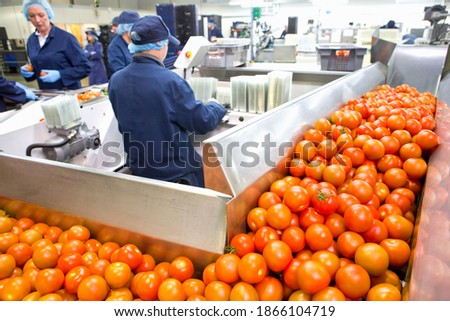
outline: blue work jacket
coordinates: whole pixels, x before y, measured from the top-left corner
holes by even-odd
[[[126,66],[129,65],[132,59],[132,55],[128,49],[128,45],[125,40],[121,36],[117,35],[111,42],[108,46],[107,51],[108,65],[111,75],[118,71],[122,69]]]
[[[103,84],[108,82],[108,78],[106,68],[103,59],[103,49],[102,44],[98,41],[96,41],[92,44],[87,44],[85,48],[85,53],[92,67],[91,71],[89,75],[89,85]]]
[[[213,30],[209,29],[208,30],[208,40],[211,40],[212,37],[220,38],[224,38],[223,37],[221,30],[219,28],[215,27]]]
[[[28,39],[27,44],[27,53],[35,72],[33,76],[29,78],[24,78],[28,81],[37,80],[40,89],[77,89],[81,88],[81,80],[90,74],[91,66],[84,53],[81,46],[75,37],[71,34],[59,28],[52,24],[52,27],[44,45],[40,48],[38,36],[33,32]],[[47,83],[40,80],[39,75],[42,69],[54,70],[58,70],[61,76],[60,80],[53,83]]]
[[[159,60],[149,55],[135,54],[131,64],[113,75],[109,84],[109,97],[119,125],[119,129],[123,136],[125,150],[127,154],[127,164],[131,169],[134,175],[174,182],[185,179],[191,185],[203,186],[203,170],[201,157],[195,150],[193,145],[189,138],[189,134],[195,132],[204,134],[214,129],[226,113],[226,109],[218,103],[214,102],[204,103],[196,99],[190,86],[185,80],[170,70],[165,68]]]
[[[0,112],[6,111],[6,103],[3,99],[7,99],[17,103],[22,103],[27,101],[25,90],[15,85],[15,82],[6,80],[4,77],[0,77]]]

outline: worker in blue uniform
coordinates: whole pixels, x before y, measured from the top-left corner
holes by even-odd
[[[111,25],[111,36],[110,41],[117,35],[119,24],[119,17],[117,16],[113,18]]]
[[[89,75],[89,85],[103,84],[108,82],[108,78],[105,65],[103,59],[103,49],[102,45],[98,40],[97,34],[94,30],[90,30],[86,32],[88,44],[85,47],[85,54],[92,66],[91,71]]]
[[[193,92],[188,83],[174,72],[164,67],[163,62],[167,54],[169,41],[175,45],[179,45],[179,41],[171,35],[167,27],[159,16],[149,15],[141,18],[133,26],[130,34],[132,42],[129,46],[131,52],[134,53],[132,61],[129,65],[112,76],[109,85],[109,98],[118,121],[119,129],[123,136],[125,150],[127,154],[127,165],[134,175],[166,181],[184,183],[196,186],[204,186],[203,170],[201,156],[195,151],[192,143],[189,138],[189,134],[194,132],[204,134],[214,129],[219,123],[226,113],[226,109],[215,101],[204,103],[200,100],[196,100]]]
[[[30,21],[36,29],[29,37],[27,41],[27,53],[31,63],[33,70],[28,70],[26,65],[21,67],[21,73],[26,81],[37,80],[40,89],[76,89],[81,88],[81,80],[89,75],[91,69],[91,65],[84,54],[81,46],[75,37],[71,34],[55,26],[51,21],[54,16],[53,10],[46,0],[24,0],[23,7],[23,13],[27,21]]]
[[[6,105],[7,105],[5,99],[11,101],[15,103],[24,103],[30,100],[35,100],[36,96],[32,90],[26,86],[23,85],[18,82],[6,80],[4,77],[0,77],[0,112],[3,112],[7,110]]]
[[[119,15],[118,22],[119,23],[117,32],[117,36],[112,40],[107,49],[108,65],[111,75],[117,71],[122,69],[130,63],[132,55],[129,51],[128,46],[131,42],[129,32],[134,23],[140,18],[140,14],[135,11],[129,10],[125,10]]]
[[[221,31],[213,20],[209,20],[208,23],[208,40],[212,42],[218,41],[217,40],[217,38],[223,38],[223,36]]]

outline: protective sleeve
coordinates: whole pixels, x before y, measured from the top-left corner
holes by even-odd
[[[0,77],[0,96],[15,102],[20,103],[25,102],[27,99],[25,90],[15,85],[15,82],[9,81],[4,78],[5,77]]]
[[[200,134],[204,134],[216,128],[220,121],[225,115],[227,111],[223,106],[216,102],[203,103],[202,101],[196,100],[193,91],[187,82],[183,79],[179,78],[172,83],[173,87],[172,89],[173,95],[175,117],[178,124],[185,129],[191,132],[196,132]]]

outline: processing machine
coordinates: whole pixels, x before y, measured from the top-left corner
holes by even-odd
[[[428,91],[437,96],[440,103],[450,101],[448,48],[444,46],[397,46],[393,48],[375,50],[379,60],[367,67],[358,70],[283,104],[278,107],[202,141],[206,189],[136,177],[119,173],[32,157],[8,152],[0,153],[0,194],[2,202],[6,199],[11,211],[20,209],[23,214],[41,221],[62,226],[78,223],[88,225],[99,240],[115,240],[121,244],[132,241],[158,260],[169,260],[182,253],[190,257],[200,269],[220,255],[231,236],[246,230],[246,215],[257,203],[257,199],[273,182],[286,174],[285,160],[290,158],[295,144],[317,119],[328,116],[349,100],[360,96],[378,85],[387,84],[392,86],[407,83],[421,91]],[[447,282],[450,278],[449,233],[450,213],[448,209],[448,171],[443,171],[443,165],[450,162],[448,150],[448,121],[445,113],[436,115],[437,132],[444,140],[429,160],[429,168],[439,168],[440,179],[427,179],[424,190],[414,237],[414,250],[406,280],[409,284],[409,300],[449,300]],[[99,125],[94,126],[83,116],[84,105],[80,114],[89,129],[99,128],[101,145],[108,141]],[[26,126],[28,135],[42,130],[48,134],[48,128],[42,122],[40,126]],[[431,195],[440,195],[441,202],[437,202]],[[101,147],[94,150],[86,149],[90,153],[100,151]]]

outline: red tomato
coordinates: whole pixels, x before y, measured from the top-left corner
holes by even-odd
[[[178,256],[173,260],[171,261],[170,266],[168,271],[169,273],[169,277],[174,278],[182,282],[192,277],[194,273],[194,266],[192,260],[185,256]]]
[[[201,295],[203,296],[206,285],[205,284],[202,280],[197,279],[193,278],[191,278],[186,280],[182,283],[184,291],[187,297],[188,298],[193,295]]]
[[[377,277],[383,274],[387,271],[389,264],[389,258],[388,254],[384,248],[379,245],[375,243],[365,243],[356,250],[354,259],[356,264],[358,264],[364,268],[369,274],[371,276]]]
[[[127,263],[119,262],[112,263],[106,268],[104,277],[106,281],[111,289],[116,289],[121,288],[127,285],[133,275],[130,268]]]
[[[1,297],[0,297],[2,301],[20,301],[31,292],[31,285],[29,280],[23,277],[17,276],[19,277],[14,277],[7,279],[2,289],[1,293]]]
[[[44,294],[52,293],[58,290],[62,287],[65,278],[63,273],[61,270],[53,268],[47,268],[49,269],[44,269],[39,272],[36,277],[35,284],[36,289],[39,293]]]
[[[340,215],[335,213],[335,214],[328,215],[325,222],[325,226],[327,226],[331,233],[334,239],[335,239],[346,230],[345,222],[343,217]]]
[[[109,293],[110,289],[106,281],[103,277],[96,275],[90,275],[82,280],[78,287],[77,291],[77,295],[80,301],[104,301]]]
[[[158,293],[158,300],[161,301],[182,301],[186,300],[186,295],[184,292],[183,285],[179,280],[172,278],[168,278],[164,280],[163,280],[159,286]]]
[[[323,289],[329,285],[331,281],[331,277],[326,267],[323,263],[313,260],[309,260],[304,262],[298,267],[297,272],[297,281],[299,285],[299,288],[309,294],[313,294]]]
[[[366,270],[358,264],[349,263],[338,269],[336,273],[335,280],[337,288],[341,290],[347,298],[356,300],[361,298],[366,295],[370,288],[370,277]]]
[[[348,229],[352,231],[360,233],[367,231],[372,227],[373,223],[374,217],[371,211],[367,206],[360,204],[355,204],[350,206],[345,210],[344,217],[345,224]]]
[[[251,284],[255,284],[261,282],[267,274],[268,270],[267,264],[262,254],[256,253],[249,253],[242,257],[238,266],[238,270],[240,278],[244,281]]]
[[[215,273],[217,280],[225,282],[230,284],[236,282],[240,279],[238,271],[238,266],[240,261],[240,257],[235,254],[228,253],[222,255],[216,260],[215,265]]]
[[[64,274],[67,274],[73,267],[77,266],[82,265],[83,261],[81,254],[80,254],[76,252],[72,252],[74,253],[69,253],[61,255],[58,260],[57,265],[56,267],[61,270]]]
[[[76,294],[78,289],[78,287],[82,280],[83,280],[92,274],[89,268],[84,266],[77,266],[73,268],[65,275],[64,283],[64,287],[67,292],[72,294]]]
[[[132,270],[136,268],[141,264],[142,260],[142,253],[136,245],[132,244],[126,244],[121,247],[118,251],[117,257],[117,261],[125,263],[127,263]]]
[[[337,248],[340,254],[346,258],[351,259],[353,259],[356,251],[358,247],[365,243],[365,242],[362,236],[358,233],[351,231],[346,231],[339,235],[339,236],[336,243]]]
[[[230,299],[231,287],[230,285],[224,282],[220,281],[213,281],[206,285],[204,297],[208,300],[211,301],[227,301]]]
[[[241,257],[248,253],[254,252],[255,248],[252,236],[248,234],[244,233],[239,233],[232,237],[232,238],[229,245],[230,253],[233,253]]]
[[[313,142],[306,140],[302,140],[295,146],[295,150],[294,155],[296,157],[305,160],[306,162],[310,162],[316,155],[317,153],[317,149]]]
[[[230,294],[230,301],[258,301],[259,299],[258,294],[254,286],[248,283],[244,282],[237,282],[232,288]]]
[[[73,225],[68,231],[67,239],[70,240],[76,239],[82,241],[87,241],[90,237],[90,231],[85,227],[81,225]]]
[[[254,285],[257,292],[260,301],[281,301],[283,298],[283,286],[281,281],[274,277],[270,276],[267,276],[260,282]]]
[[[218,280],[215,274],[215,262],[208,264],[204,269],[202,273],[202,278],[203,282],[207,285],[213,281],[218,281]]]
[[[22,267],[32,256],[33,252],[32,247],[26,243],[16,243],[12,245],[11,245],[6,252],[6,254],[9,254],[13,256],[15,260],[15,265],[19,266],[17,267]],[[2,279],[1,274],[0,272],[0,279]],[[1,267],[1,262],[0,265]]]
[[[298,226],[290,226],[284,230],[283,231],[281,235],[281,240],[287,244],[290,248],[293,253],[298,252],[304,249],[306,244],[305,235],[304,231]]]
[[[325,221],[325,217],[322,215],[316,212],[316,211],[313,207],[309,207],[301,212],[299,218],[299,222],[301,227],[305,230],[311,225],[317,223],[323,224]]]
[[[401,292],[394,285],[386,283],[381,283],[372,287],[367,294],[366,299],[368,301],[401,301]]]
[[[348,193],[354,196],[363,204],[368,202],[372,199],[373,195],[373,189],[371,185],[365,181],[361,180],[352,180],[348,185]]]
[[[152,271],[142,272],[135,275],[136,281],[137,279],[135,291],[137,296],[143,300],[156,300],[158,297],[158,289],[162,282],[162,280],[158,273]]]
[[[317,292],[312,296],[311,300],[314,301],[346,301],[346,298],[343,292],[337,288],[333,286],[329,286]]]
[[[414,227],[413,223],[404,217],[399,215],[389,215],[383,220],[383,224],[387,227],[389,238],[400,239],[405,241],[409,241],[413,231]]]
[[[246,222],[247,220],[247,224],[252,231],[255,232],[260,228],[266,225],[267,225],[266,214],[267,214],[265,209],[260,207],[256,207],[251,210],[250,211],[247,215]]]
[[[86,252],[93,252],[98,253],[98,251],[102,245],[98,240],[94,239],[90,239],[84,242]]]
[[[312,198],[312,204],[317,212],[322,215],[326,216],[331,214],[335,212],[339,205],[339,201],[337,196],[335,192],[329,189],[325,188],[321,188],[321,189],[316,191]]]
[[[52,268],[56,266],[58,261],[59,256],[58,251],[54,245],[45,245],[34,250],[32,258],[36,266],[41,269]]]
[[[328,248],[332,245],[333,241],[333,237],[328,227],[323,224],[319,224],[315,223],[308,227],[305,233],[306,242],[311,250],[316,251],[320,250],[324,250]]]
[[[304,261],[299,258],[294,258],[288,265],[284,270],[282,275],[282,279],[285,285],[289,288],[293,290],[297,290],[299,289],[299,285],[298,285],[296,272],[298,268],[302,263]]]
[[[113,252],[114,252],[120,248],[119,244],[118,243],[109,241],[111,242],[106,242],[100,247],[98,251],[98,255],[99,259],[104,259],[110,261],[110,258]]]
[[[305,173],[305,169],[307,164],[305,160],[298,158],[294,158],[290,163],[289,168],[289,172],[292,176],[297,177],[303,177]]]
[[[261,253],[266,245],[272,240],[276,240],[280,239],[280,237],[277,231],[273,228],[269,226],[263,226],[255,233],[254,238],[255,249],[259,252]]]
[[[104,277],[106,269],[111,263],[108,261],[104,259],[98,259],[89,266],[89,269],[92,274]]]
[[[299,212],[305,209],[309,206],[311,198],[308,192],[304,187],[300,186],[293,186],[289,189],[288,189],[284,195],[283,203],[293,212]]]
[[[291,186],[287,181],[283,179],[279,179],[272,183],[270,187],[270,192],[272,192],[276,194],[281,198],[279,199],[283,199],[284,194]]]
[[[281,199],[276,193],[270,192],[265,192],[259,197],[258,202],[258,207],[260,207],[266,210],[272,206],[276,204],[281,203]]]
[[[272,206],[267,210],[266,219],[268,224],[272,227],[279,230],[282,230],[290,225],[291,217],[291,211],[287,205],[280,203]]]
[[[379,244],[382,241],[387,238],[388,238],[388,231],[386,227],[380,220],[376,219],[374,219],[372,227],[368,230],[362,233],[361,234],[361,235],[364,239],[365,242],[370,242]]]
[[[288,244],[280,240],[273,240],[268,243],[264,248],[263,253],[262,253],[265,260],[269,269],[274,272],[279,272],[283,271],[293,258],[291,249]]]
[[[138,267],[134,269],[134,273],[144,272],[153,270],[156,264],[155,259],[149,254],[143,254],[141,263]]]
[[[336,273],[340,266],[339,259],[339,258],[336,254],[326,250],[322,250],[314,253],[311,257],[312,260],[317,261],[323,263],[329,273],[332,280],[334,280],[335,273]]]

